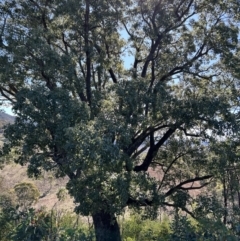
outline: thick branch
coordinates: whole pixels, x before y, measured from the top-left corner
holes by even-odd
[[[169,127],[169,125],[157,125],[153,127],[151,126],[146,129],[139,135],[135,138],[132,139],[132,143],[127,147],[125,151],[128,156],[131,156],[139,147],[148,136],[152,133],[161,129]]]
[[[43,78],[44,78],[46,82],[46,86],[51,90],[53,90],[56,86],[56,84],[51,82],[50,77],[46,75],[44,71],[42,69],[41,74]]]
[[[0,88],[4,91],[8,93],[9,95],[14,96],[15,96],[16,93],[14,93],[10,90],[6,89],[5,87],[1,86]]]
[[[213,175],[208,175],[206,176],[201,177],[197,177],[190,179],[189,179],[180,183],[176,186],[172,188],[166,193],[165,192],[165,197],[172,195],[173,193],[180,189],[185,190],[190,190],[195,188],[191,187],[187,188],[181,187],[186,184],[196,182],[194,181],[199,181],[208,179],[213,177]]]
[[[141,75],[141,77],[146,77],[147,69],[150,62],[151,61],[154,59],[154,54],[160,43],[162,38],[162,35],[159,34],[157,38],[155,43],[151,45],[151,49],[149,55],[148,55],[143,67]]]
[[[117,79],[111,67],[109,70],[109,72],[111,77],[114,83],[117,83]]]
[[[126,204],[129,206],[131,205],[141,207],[151,206],[155,203],[151,200],[146,199],[142,200],[136,200],[130,197],[127,202]],[[180,207],[175,204],[167,203],[168,202],[163,202],[160,204],[167,206],[177,208],[179,208],[187,213],[192,217],[195,219],[196,219],[196,218],[192,212],[190,211],[185,207]]]
[[[127,202],[127,203],[128,206],[132,205],[141,207],[154,205],[153,204],[153,201],[146,199],[140,200],[136,200],[130,197],[129,198]]]
[[[210,182],[207,182],[202,185],[194,187],[181,187],[178,189],[185,190],[197,190],[202,188],[208,185]]]
[[[142,153],[149,148],[149,145],[145,145],[145,146],[137,151],[133,154],[132,159],[134,159]]]
[[[11,84],[8,84],[10,90],[14,92],[16,94],[18,91],[16,87],[15,88],[14,84],[10,83]]]
[[[176,128],[169,128],[169,129],[157,143],[156,145],[150,145],[150,147],[148,151],[147,155],[144,160],[142,164],[138,166],[135,166],[134,169],[135,172],[146,171],[150,165],[152,161],[156,155],[159,149],[171,135],[175,132]]]
[[[0,87],[0,92],[2,96],[8,100],[13,103],[14,102],[11,97],[10,97],[6,94],[4,93],[2,87]]]

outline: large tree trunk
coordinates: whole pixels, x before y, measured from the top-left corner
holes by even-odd
[[[92,215],[95,230],[96,240],[97,241],[121,241],[120,229],[115,216],[108,213],[102,212]]]

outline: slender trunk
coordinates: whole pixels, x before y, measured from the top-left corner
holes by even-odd
[[[227,218],[228,212],[227,213],[228,204],[228,200],[227,196],[228,196],[226,184],[226,180],[224,176],[223,183],[223,188],[224,204],[224,213],[223,222],[225,226],[227,222]]]
[[[102,212],[92,215],[95,230],[96,240],[97,241],[121,241],[121,238],[120,229],[115,216],[108,213]]]

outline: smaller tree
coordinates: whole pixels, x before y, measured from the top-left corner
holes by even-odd
[[[66,188],[60,188],[57,193],[58,194],[56,194],[59,201],[65,201],[67,197],[68,194]]]
[[[38,188],[32,183],[23,182],[14,186],[14,190],[17,196],[20,207],[22,207],[24,211],[25,210],[31,206],[32,204],[37,202],[40,196],[40,194]]]

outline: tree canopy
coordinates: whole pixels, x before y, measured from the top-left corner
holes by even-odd
[[[237,143],[239,122],[239,48],[238,37],[239,33],[240,3],[236,0],[144,0],[77,0],[60,1],[56,0],[5,0],[0,2],[0,91],[2,98],[11,103],[16,116],[15,123],[6,127],[5,136],[8,141],[3,148],[2,155],[15,151],[15,162],[28,166],[28,175],[38,177],[42,170],[54,171],[56,177],[69,176],[69,181],[66,187],[77,203],[76,212],[92,216],[96,232],[97,241],[121,240],[115,215],[122,213],[125,207],[136,208],[144,206],[147,213],[154,216],[160,206],[168,206],[178,208],[194,216],[188,206],[191,201],[188,191],[205,187],[216,175],[217,168],[221,163],[219,158],[211,158],[208,153],[213,145],[228,139]]]

